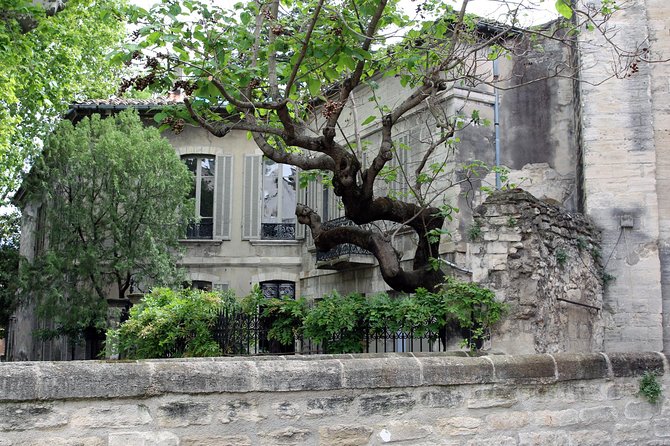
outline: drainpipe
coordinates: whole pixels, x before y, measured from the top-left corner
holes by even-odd
[[[500,168],[500,133],[499,110],[499,92],[495,84],[499,78],[499,69],[498,60],[497,58],[493,60],[493,70],[494,92],[494,120],[495,142],[495,166]],[[501,190],[501,183],[500,172],[496,171],[496,189]]]

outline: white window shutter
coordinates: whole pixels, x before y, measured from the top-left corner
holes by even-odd
[[[298,187],[298,203],[308,205],[308,194],[309,186],[302,188]],[[305,225],[299,222],[296,216],[296,239],[305,239],[306,229]]]
[[[260,238],[261,217],[262,195],[262,177],[261,173],[262,163],[262,155],[246,155],[244,163],[244,201],[243,224],[243,239],[256,239]]]
[[[230,155],[216,156],[216,172],[215,199],[214,238],[228,240],[231,238],[232,191],[232,179],[233,157]]]

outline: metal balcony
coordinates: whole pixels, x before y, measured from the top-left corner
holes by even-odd
[[[374,256],[369,251],[352,244],[341,244],[327,251],[316,250],[316,269],[340,270],[352,268],[360,266],[367,266],[374,265]],[[330,220],[323,223],[323,228],[327,230],[337,227],[348,226],[356,226],[352,221],[345,217],[342,217]]]

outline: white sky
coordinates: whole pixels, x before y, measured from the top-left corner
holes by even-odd
[[[558,15],[554,6],[555,0],[469,0],[467,11],[493,20],[504,21],[506,14],[510,8],[519,5],[521,13],[519,19],[522,25],[526,25],[542,23],[555,19]],[[420,1],[405,0],[401,0],[400,5],[410,17],[414,14],[417,5]],[[131,0],[131,3],[147,9],[157,1],[154,0]],[[231,7],[236,3],[243,0],[210,0],[215,4],[225,7]],[[462,4],[462,0],[445,0],[446,3],[451,3],[456,9],[460,8]]]

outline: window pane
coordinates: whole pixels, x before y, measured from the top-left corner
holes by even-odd
[[[282,200],[281,215],[283,223],[291,223],[296,221],[295,211],[297,202],[296,183],[296,166],[282,165],[283,172],[282,179]]]
[[[200,217],[213,217],[214,189],[214,177],[209,177],[207,178],[201,178],[201,182],[200,184],[201,188],[200,193]]]
[[[270,160],[265,159],[263,167],[263,209],[262,222],[267,223],[273,223],[278,221],[279,198],[278,179],[278,171],[279,165]]]
[[[214,176],[214,172],[215,162],[214,158],[202,158],[201,161],[201,174],[204,178],[204,176],[209,176],[213,177]]]
[[[195,174],[196,173],[197,161],[197,157],[184,157],[182,158],[186,165],[189,170],[190,171]]]

